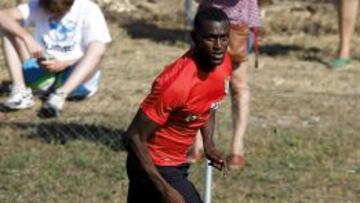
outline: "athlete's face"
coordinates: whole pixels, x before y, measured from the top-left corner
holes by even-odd
[[[195,44],[195,48],[199,62],[202,64],[202,68],[206,71],[210,71],[214,70],[216,66],[220,65],[222,63],[229,44],[229,34],[230,26],[228,22],[224,21],[204,21],[200,27],[194,31],[193,35],[193,39]]]

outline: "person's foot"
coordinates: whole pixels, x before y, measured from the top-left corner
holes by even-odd
[[[350,58],[337,58],[335,59],[334,59],[327,63],[329,69],[332,70],[338,70],[344,68],[350,64],[352,63],[352,59]]]
[[[33,105],[34,107],[34,102],[32,92],[30,88],[23,89],[15,87],[13,87],[11,91],[10,97],[8,99],[4,104],[5,107],[11,110],[18,110],[22,109],[31,108]]]
[[[188,157],[187,162],[191,164],[197,163],[202,159],[203,155],[201,151],[197,152],[192,152]]]
[[[47,100],[43,105],[39,112],[38,111],[38,116],[42,118],[48,118],[55,117],[59,116],[62,110],[65,103],[66,97],[67,96],[63,93],[58,92],[54,91],[56,92],[50,94],[48,99]]]
[[[226,161],[229,168],[232,169],[240,170],[244,168],[245,166],[245,160],[244,156],[236,154],[232,154],[228,156],[227,155]]]

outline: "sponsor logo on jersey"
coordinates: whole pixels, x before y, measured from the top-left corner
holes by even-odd
[[[192,122],[198,119],[198,116],[196,115],[188,115],[185,119],[186,122]]]

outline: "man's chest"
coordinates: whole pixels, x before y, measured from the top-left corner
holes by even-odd
[[[221,102],[227,94],[229,87],[229,80],[225,77],[220,77],[212,78],[212,80],[209,80],[203,83],[199,83],[191,87],[188,97],[184,105],[177,109],[173,114],[173,118],[181,120],[187,122],[199,121],[203,121],[207,119],[211,110],[214,110],[218,108]]]

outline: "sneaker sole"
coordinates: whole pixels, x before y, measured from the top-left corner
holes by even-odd
[[[6,104],[4,104],[5,107],[10,110],[18,110],[27,109],[33,107],[35,104],[33,101],[32,102],[26,103],[19,105],[14,106]]]

